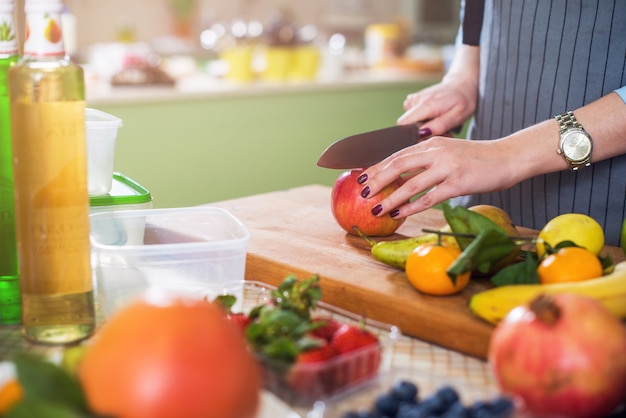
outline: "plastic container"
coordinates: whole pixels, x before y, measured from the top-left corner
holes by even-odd
[[[90,213],[118,210],[132,210],[149,209],[153,207],[153,199],[149,190],[148,190],[133,180],[119,173],[113,173],[111,190],[105,195],[90,196]]]
[[[111,191],[113,176],[115,147],[119,128],[124,124],[120,118],[98,110],[87,108],[85,121],[86,125],[86,129],[88,165],[88,192],[90,196],[99,195],[105,195]]]
[[[293,408],[310,408],[318,401],[357,392],[362,388],[367,387],[379,374],[388,370],[391,362],[392,345],[402,335],[396,326],[362,318],[342,309],[319,302],[312,316],[316,317],[331,318],[341,323],[362,324],[364,328],[378,337],[380,344],[338,356],[327,362],[291,365],[276,361],[270,361],[258,358],[262,368],[263,386]],[[233,312],[248,312],[256,306],[270,302],[271,294],[275,287],[256,281],[246,281],[242,283],[231,283],[224,287],[221,292],[216,292],[216,288],[208,288],[202,296],[211,301],[218,294],[234,294],[241,304],[232,308]],[[371,358],[378,358],[377,367],[372,367]],[[294,384],[294,376],[298,376]]]
[[[180,208],[110,211],[90,214],[90,234],[97,298],[105,318],[137,297],[149,291],[161,291],[186,297],[198,297],[208,289],[244,278],[247,245],[251,236],[242,223],[224,209],[213,207]]]

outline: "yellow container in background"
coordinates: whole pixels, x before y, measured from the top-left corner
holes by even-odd
[[[295,48],[293,52],[293,58],[290,79],[301,81],[312,81],[316,79],[320,63],[320,51],[318,47],[311,45],[303,45]]]
[[[252,81],[254,78],[254,74],[252,66],[253,52],[253,48],[248,45],[239,45],[222,51],[221,55],[221,59],[227,63],[228,67],[226,78],[230,80],[243,83]]]
[[[265,59],[266,65],[264,70],[261,75],[263,80],[268,81],[285,81],[289,77],[294,59],[294,47],[267,46],[265,50]]]

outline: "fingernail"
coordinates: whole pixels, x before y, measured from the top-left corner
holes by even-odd
[[[419,137],[427,137],[432,135],[432,132],[430,128],[426,127],[419,130],[418,133]]]
[[[362,173],[357,179],[357,183],[360,184],[362,184],[366,182],[368,178],[367,174],[366,173]]]
[[[381,204],[377,204],[374,208],[373,207],[371,211],[374,216],[378,215],[381,211],[382,213],[383,208]]]
[[[390,212],[390,216],[393,218],[397,217],[400,213],[399,209],[395,209]]]
[[[361,192],[361,197],[366,198],[369,196],[370,192],[371,191],[369,186],[366,186]]]

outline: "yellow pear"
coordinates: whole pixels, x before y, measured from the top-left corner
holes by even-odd
[[[500,208],[492,205],[481,204],[467,208],[470,210],[487,217],[502,228],[508,236],[513,237],[520,235],[515,225],[507,212]],[[495,263],[489,274],[493,274],[512,263],[516,260],[521,248],[520,246],[516,246],[514,250],[511,253],[496,264]]]

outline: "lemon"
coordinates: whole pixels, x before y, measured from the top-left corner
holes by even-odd
[[[600,224],[594,219],[588,215],[576,213],[568,213],[557,216],[549,221],[541,230],[538,235],[536,244],[538,257],[542,258],[545,253],[546,245],[554,247],[563,241],[572,241],[578,246],[585,248],[589,251],[597,255],[601,252],[604,246],[604,232]]]

